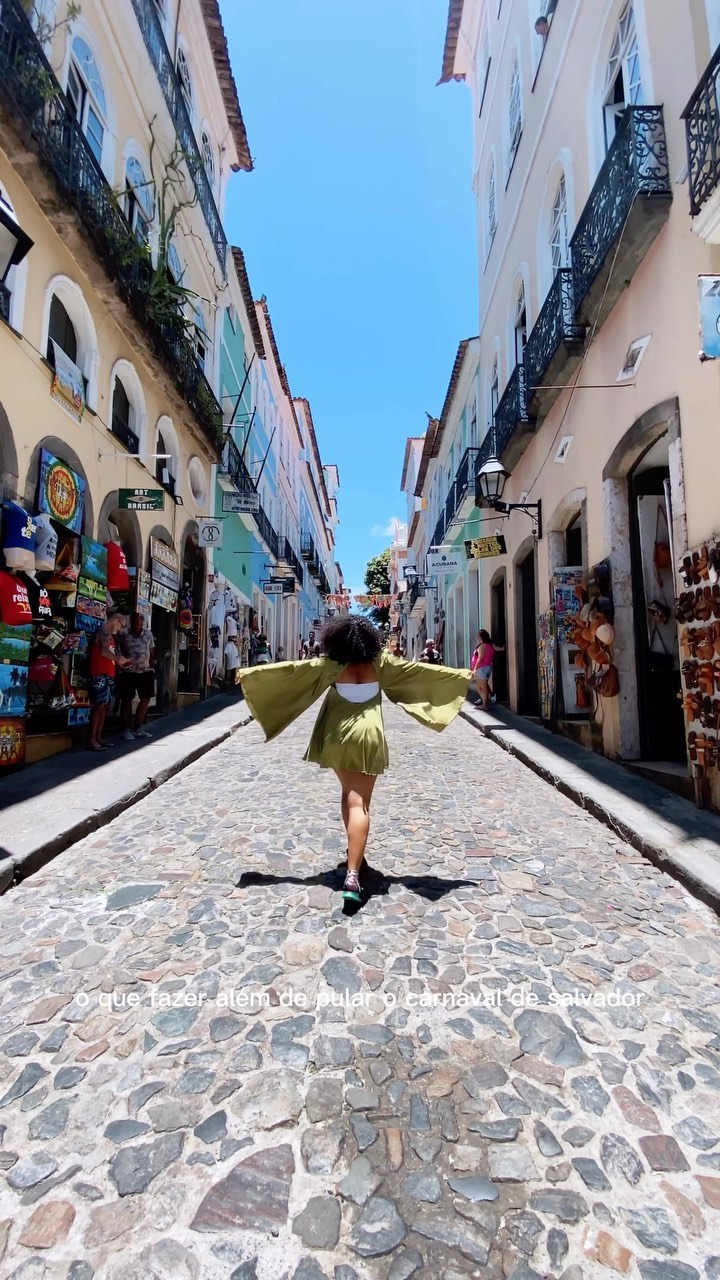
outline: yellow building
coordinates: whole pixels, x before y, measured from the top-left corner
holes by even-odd
[[[33,245],[21,264],[10,269],[0,294],[0,476],[5,501],[14,499],[30,513],[59,514],[60,549],[72,532],[101,545],[119,537],[129,566],[132,600],[146,601],[158,651],[158,703],[161,709],[198,697],[205,684],[203,627],[178,628],[178,592],[196,619],[203,611],[207,574],[198,521],[212,512],[212,471],[221,444],[222,416],[217,390],[221,325],[228,304],[228,252],[222,222],[228,180],[234,172],[253,168],[216,0],[83,0],[80,13],[64,0],[4,0],[0,9],[0,191]],[[50,713],[47,698],[27,720],[28,758],[66,746],[70,722],[83,720],[81,692],[77,709]],[[68,527],[47,486],[63,499],[64,486],[77,484],[84,501]],[[162,509],[134,510],[129,490],[155,490]],[[71,631],[76,627],[66,601],[51,595]]]

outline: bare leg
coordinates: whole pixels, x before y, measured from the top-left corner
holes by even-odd
[[[135,714],[133,730],[138,730],[144,726],[148,707],[150,700],[149,698],[144,698],[139,701]]]
[[[489,680],[478,677],[477,681],[478,691],[479,692],[483,709],[487,709],[489,705]]]
[[[124,730],[131,730],[133,698],[132,697],[128,698],[127,697],[122,699],[122,724]]]
[[[341,807],[343,823],[347,834],[348,831],[349,819],[349,807],[347,793],[342,789],[341,796]]]
[[[342,770],[338,770],[348,814],[347,826],[348,840],[348,870],[358,872],[362,864],[368,837],[370,821],[369,816],[370,803],[376,779],[375,775],[366,774]]]
[[[99,750],[103,744],[102,735],[107,709],[107,704],[95,704],[92,709],[90,723],[90,739],[89,744],[92,749]]]

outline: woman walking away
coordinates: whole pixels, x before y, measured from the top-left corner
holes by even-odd
[[[383,651],[380,632],[364,617],[352,615],[333,619],[325,628],[322,636],[324,656],[274,668],[243,670],[240,675],[247,704],[265,732],[267,742],[280,733],[327,691],[304,760],[335,770],[341,786],[341,812],[347,835],[348,870],[342,892],[344,898],[362,902],[360,877],[369,831],[369,810],[376,779],[388,766],[388,752],[382,716],[382,693],[425,726],[440,732],[452,722],[463,704],[472,677],[471,672],[424,665],[396,658]]]
[[[478,637],[478,643],[473,656],[474,663],[473,667],[474,679],[476,680],[483,709],[487,709],[491,701],[495,700],[490,691],[490,681],[492,677],[494,655],[498,651],[503,651],[503,647],[494,645],[487,630],[480,630]]]

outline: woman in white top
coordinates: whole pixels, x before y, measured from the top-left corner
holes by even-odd
[[[388,766],[388,752],[381,707],[381,691],[421,723],[440,732],[454,719],[464,701],[473,673],[427,666],[394,658],[383,651],[380,633],[366,618],[351,614],[333,619],[322,632],[324,657],[239,673],[248,706],[265,731],[267,741],[278,734],[328,690],[304,759],[335,770],[342,788],[341,810],[348,841],[348,869],[342,896],[359,902],[363,899],[359,876],[369,832],[369,807],[376,779]]]

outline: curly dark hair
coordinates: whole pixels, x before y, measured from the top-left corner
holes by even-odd
[[[321,638],[325,656],[335,662],[345,664],[367,662],[373,662],[381,652],[382,642],[377,628],[366,618],[359,615],[348,615],[334,618],[324,626]]]

